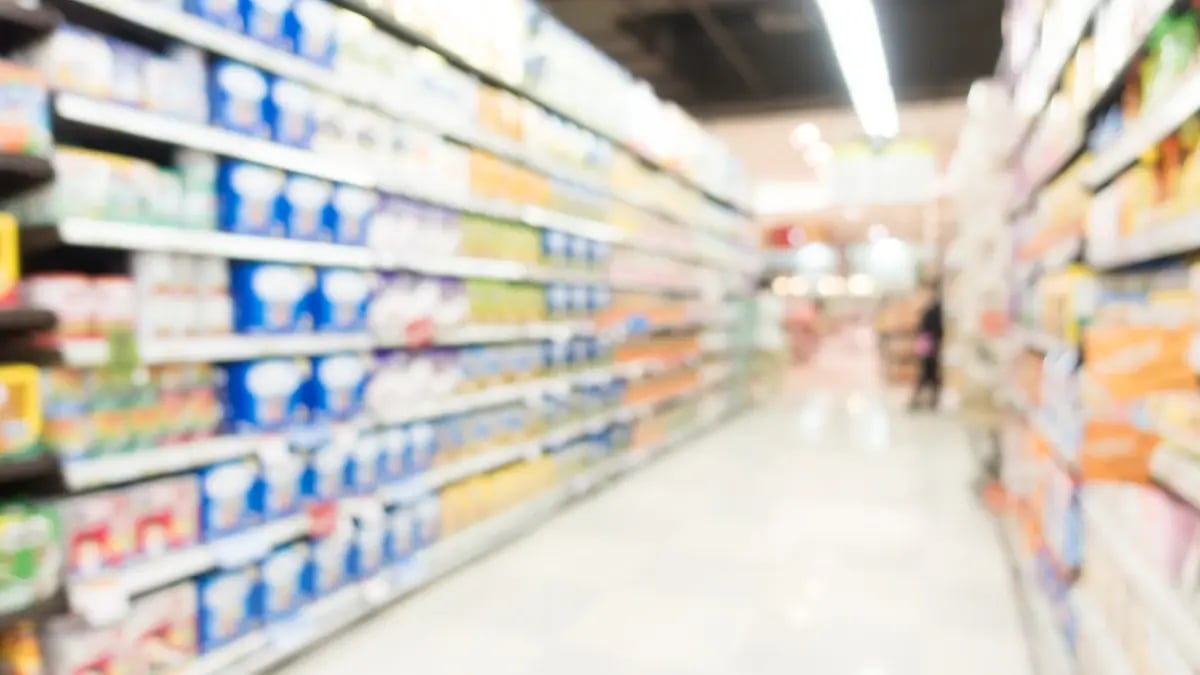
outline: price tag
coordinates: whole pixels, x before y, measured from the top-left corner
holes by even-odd
[[[311,504],[306,508],[309,521],[309,536],[316,538],[322,538],[330,535],[337,528],[338,520],[338,506],[336,501],[329,500],[321,503]]]
[[[406,326],[404,332],[404,347],[411,349],[416,349],[428,347],[432,345],[434,340],[434,324],[432,318],[427,317],[409,322]]]
[[[81,617],[90,625],[94,627],[108,626],[118,622],[128,615],[130,608],[130,598],[119,576],[115,575],[70,582],[67,587],[69,605],[73,613]]]
[[[362,583],[361,588],[364,598],[370,607],[379,607],[385,604],[392,596],[392,586],[385,576],[378,576]]]
[[[273,543],[270,539],[263,537],[257,533],[247,533],[216,541],[209,545],[218,566],[224,569],[235,569],[263,559],[269,554]]]

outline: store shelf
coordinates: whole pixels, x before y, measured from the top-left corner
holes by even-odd
[[[1170,221],[1158,224],[1147,225],[1139,230],[1140,234],[1105,243],[1089,241],[1086,259],[1089,265],[1101,270],[1110,271],[1164,258],[1186,254],[1200,249],[1200,213],[1190,213]]]
[[[401,256],[368,247],[239,234],[213,230],[202,230],[82,218],[67,218],[57,224],[34,226],[23,229],[22,246],[28,250],[40,250],[59,245],[138,251],[164,252],[292,264],[366,269],[415,271],[434,276],[450,276],[518,281],[580,283],[606,283],[607,279],[603,272],[539,267],[512,261],[456,256]]]
[[[1123,533],[1120,517],[1085,494],[1083,502],[1085,533],[1106,551],[1111,561],[1125,578],[1130,592],[1134,594],[1151,621],[1169,638],[1192,669],[1200,669],[1200,620],[1181,591],[1172,587],[1168,581],[1153,570],[1144,556]]]
[[[1195,455],[1191,455],[1184,451],[1171,450],[1167,445],[1160,445],[1151,456],[1150,471],[1154,480],[1194,506],[1200,509],[1200,459]],[[1178,444],[1179,436],[1165,437],[1170,443]],[[1190,444],[1181,447],[1200,448],[1197,444]]]
[[[1005,550],[1011,566],[1018,596],[1026,611],[1025,626],[1031,652],[1039,675],[1075,675],[1073,659],[1068,649],[1064,633],[1055,617],[1055,613],[1046,595],[1037,581],[1030,566],[1023,561],[1020,552],[1024,550],[1016,524],[1010,517],[998,516],[998,525]]]
[[[716,202],[745,215],[750,215],[746,208],[702,185],[694,179],[647,156],[632,145],[588,123],[533,94],[520,84],[506,81],[462,58],[458,54],[410,27],[389,13],[376,9],[364,0],[334,0],[334,4],[366,17],[380,29],[408,43],[425,48],[437,54],[456,67],[479,78],[486,83],[507,90],[535,103],[558,116],[568,119],[625,149],[659,171],[676,177],[679,181]]]
[[[219,363],[263,358],[301,356],[368,350],[377,344],[368,335],[359,333],[345,334],[324,334],[315,333],[282,335],[232,335],[152,339],[139,342],[140,362],[145,365],[184,363]],[[58,352],[64,365],[75,367],[99,367],[109,363],[109,343],[102,339],[72,339],[59,344]]]
[[[171,444],[123,454],[65,461],[62,468],[68,490],[80,491],[131,482],[142,479],[182,472],[233,459],[251,456],[270,446],[285,441],[283,435],[230,435],[190,442]]]
[[[1107,83],[1100,88],[1090,105],[1086,116],[1086,120],[1096,120],[1101,112],[1101,108],[1114,102],[1126,81],[1125,76],[1143,49],[1145,43],[1163,15],[1174,5],[1178,4],[1177,0],[1141,0],[1138,4],[1143,5],[1146,18],[1137,23],[1133,29],[1137,31],[1129,42],[1131,48],[1117,61],[1120,65],[1112,71]]]
[[[201,657],[183,672],[187,675],[256,675],[270,671],[343,630],[480,557],[520,537],[549,519],[571,502],[597,489],[619,475],[639,466],[668,449],[673,444],[688,439],[707,427],[700,425],[675,432],[665,443],[653,448],[614,455],[586,471],[520,504],[446,538],[421,553],[409,565],[386,571],[372,579],[353,584],[303,610],[300,616],[284,624],[260,630],[216,652]]]
[[[67,603],[65,593],[58,593],[46,599],[35,602],[25,607],[5,612],[0,610],[0,632],[16,624],[27,621],[39,621],[43,619],[62,614],[67,611]]]
[[[1085,591],[1077,587],[1071,592],[1071,604],[1077,619],[1078,637],[1077,657],[1081,664],[1088,666],[1080,672],[1089,675],[1137,675],[1120,641],[1112,631],[1104,617],[1093,603]]]
[[[1078,45],[1086,33],[1088,25],[1099,4],[1099,0],[1085,0],[1074,3],[1079,5],[1077,13],[1066,20],[1065,26],[1051,31],[1040,31],[1044,39],[1030,61],[1023,78],[1016,88],[1017,100],[1022,108],[1030,113],[1027,130],[1037,125],[1047,104],[1058,87],[1067,66]],[[1027,132],[1022,132],[1018,137],[1023,141],[1027,136]]]
[[[18,48],[53,30],[62,20],[61,13],[54,8],[41,6],[31,6],[27,3],[18,4],[15,0],[0,0],[0,54],[6,53],[10,50]]]
[[[54,313],[45,310],[16,307],[10,308],[0,308],[0,333],[13,333],[48,330],[54,327],[56,323],[56,317]]]
[[[62,91],[54,97],[54,112],[60,120],[175,146],[184,147],[358,186],[373,187],[376,181],[373,171],[310,151],[240,134],[203,124],[183,120],[117,103],[92,99]]]
[[[56,481],[58,473],[58,460],[52,453],[40,453],[30,457],[0,459],[0,486],[5,492],[17,490],[12,485],[27,484],[33,482]]]
[[[1131,122],[1109,146],[1093,153],[1092,162],[1081,170],[1081,177],[1085,185],[1093,190],[1097,190],[1105,185],[1131,165],[1146,151],[1177,129],[1200,108],[1200,68],[1193,68],[1191,73],[1184,78],[1172,93],[1160,95],[1151,107],[1143,111],[1139,118]]]

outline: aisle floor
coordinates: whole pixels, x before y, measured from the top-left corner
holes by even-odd
[[[945,418],[898,413],[882,394],[852,390],[796,391],[671,454],[592,499],[574,507],[515,544],[451,576],[285,668],[290,675],[404,673],[415,675],[775,675],[1023,675],[1031,671],[1010,576],[991,518],[976,505],[971,486],[976,465],[961,429]]]

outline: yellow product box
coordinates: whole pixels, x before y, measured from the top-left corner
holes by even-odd
[[[18,285],[20,277],[20,270],[17,221],[11,214],[0,212],[0,306],[11,306],[18,303]]]
[[[43,421],[41,408],[40,377],[36,367],[27,365],[0,366],[0,449],[0,460],[33,454],[40,450],[38,442],[42,433]]]

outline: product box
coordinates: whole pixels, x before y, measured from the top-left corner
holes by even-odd
[[[312,451],[307,454],[303,483],[304,497],[308,500],[321,502],[336,498],[343,494],[349,456],[347,450],[332,443]]]
[[[315,326],[318,330],[354,332],[366,330],[367,305],[370,299],[372,285],[371,276],[364,272],[356,270],[328,268],[319,268],[316,273],[316,288],[313,294],[312,311]]]
[[[328,241],[332,240],[332,231],[326,222],[325,214],[333,193],[333,185],[327,181],[298,175],[289,175],[284,188],[283,197],[280,201],[280,218],[285,225],[287,236],[293,239]]]
[[[290,13],[292,4],[291,0],[239,0],[238,7],[243,20],[246,34],[272,46],[282,49],[289,49],[291,44],[285,25],[285,19]]]
[[[238,32],[245,32],[246,28],[244,20],[239,10],[238,0],[183,0],[186,11],[220,25]]]
[[[289,452],[262,462],[257,479],[257,510],[262,513],[264,520],[274,520],[297,513],[300,509],[305,467],[304,459],[300,456]]]
[[[272,126],[272,138],[281,143],[302,148],[310,148],[317,128],[316,105],[317,100],[312,90],[301,84],[281,78],[277,78],[272,81],[269,101]]]
[[[119,567],[129,560],[134,551],[131,522],[132,506],[129,490],[113,490],[70,497],[59,504],[59,512],[66,555],[68,574],[76,576],[86,576],[104,569]]]
[[[387,565],[393,565],[405,562],[419,547],[419,538],[415,510],[407,506],[392,507],[386,511],[387,531],[385,538],[385,560]]]
[[[199,485],[196,475],[155,480],[130,486],[135,556],[157,556],[166,551],[193,545],[199,538],[198,516],[200,512]]]
[[[267,236],[286,236],[286,226],[280,215],[282,210],[280,206],[285,183],[285,173],[279,170],[245,162],[228,160],[221,163],[217,172],[218,222],[220,229],[231,232]]]
[[[202,538],[209,541],[239,532],[262,521],[262,513],[256,508],[255,494],[259,473],[257,464],[253,460],[245,459],[226,462],[202,468],[199,472],[201,509],[200,514]]]
[[[345,469],[345,486],[348,491],[355,494],[372,494],[380,482],[383,456],[381,447],[374,435],[364,435],[359,437],[350,451]]]
[[[342,587],[348,580],[348,568],[354,543],[354,528],[347,523],[341,523],[327,536],[311,543],[311,570],[306,590],[313,598],[321,598]]]
[[[231,263],[230,288],[234,305],[234,327],[238,333],[257,333],[286,334],[309,331],[312,327],[309,300],[314,288],[314,281],[322,281],[319,274],[315,279],[311,268],[282,264],[241,261]],[[320,306],[327,316],[335,311],[328,302]],[[335,286],[332,291],[343,290],[344,286]]]
[[[62,673],[70,675],[100,673],[109,674],[130,672],[132,664],[124,647],[121,625],[98,627],[89,626],[82,618],[71,615],[58,615],[47,622],[41,642],[46,646],[46,662],[55,664],[51,675]]]
[[[306,421],[307,414],[302,401],[302,386],[309,376],[307,365],[302,361],[286,359],[267,359],[227,364],[223,369],[224,384],[223,395],[226,413],[226,426],[233,434],[260,431],[281,431],[297,423]]]
[[[437,495],[432,495],[420,501],[414,506],[415,519],[416,525],[417,545],[422,548],[427,547],[437,542],[441,534],[440,530],[441,516],[441,504]]]
[[[337,243],[352,245],[362,245],[367,242],[374,217],[380,202],[379,195],[373,191],[352,186],[339,185],[334,192],[333,197],[326,210],[327,225]]]
[[[431,424],[422,422],[412,424],[408,427],[409,443],[408,448],[409,452],[406,465],[407,474],[414,475],[429,470],[433,465],[437,450],[435,430]]]
[[[46,40],[33,48],[29,55],[29,62],[45,76],[50,86],[54,89],[73,92],[103,99],[111,98],[114,88],[114,57],[109,41],[104,35],[70,24],[56,28]]]
[[[21,155],[47,155],[52,147],[49,118],[46,80],[36,70],[0,60],[0,152]]]
[[[268,75],[250,66],[219,58],[213,63],[209,79],[210,123],[217,127],[260,138],[271,138],[270,109],[269,105],[270,81]]]
[[[233,570],[217,571],[202,575],[197,580],[198,630],[198,647],[201,654],[208,653],[245,635],[260,625],[262,616],[259,568],[256,564]]]
[[[36,601],[48,598],[57,591],[62,576],[64,555],[59,513],[54,507],[10,501],[0,505],[0,611],[7,612],[17,611]]]
[[[312,361],[312,375],[307,384],[307,401],[313,418],[317,420],[348,420],[362,411],[364,393],[370,365],[368,357],[360,354],[337,354],[315,357]]]
[[[355,518],[354,542],[350,557],[349,574],[352,579],[359,580],[367,579],[378,573],[383,567],[385,560],[385,543],[389,530],[385,521],[378,518]]]
[[[406,474],[405,464],[408,453],[409,436],[407,428],[403,427],[381,430],[377,436],[381,451],[381,468],[380,483],[396,482],[402,480]]]
[[[310,570],[311,552],[310,545],[306,542],[298,542],[275,549],[261,564],[262,592],[262,607],[264,620],[268,623],[291,617],[312,599],[307,588],[306,579]]]
[[[41,381],[36,367],[24,365],[0,366],[0,392],[3,396],[4,406],[0,411],[0,461],[17,457],[31,455],[39,450],[38,443],[43,427],[40,387]]]
[[[336,40],[337,18],[333,6],[324,0],[295,0],[286,18],[286,31],[290,41],[292,52],[323,65],[332,65],[336,50]]]
[[[190,662],[198,652],[197,637],[198,608],[197,603],[198,597],[195,582],[187,581],[135,599],[131,602],[129,614],[124,621],[123,634],[131,667],[130,673],[143,674],[173,672]]]

